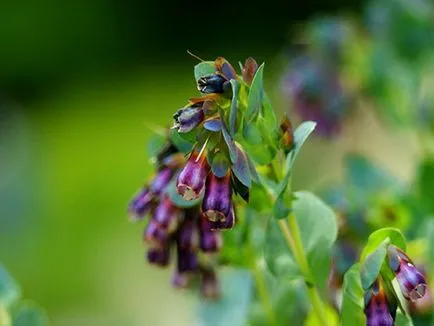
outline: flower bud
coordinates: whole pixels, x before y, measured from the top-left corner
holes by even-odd
[[[192,200],[198,198],[203,190],[207,174],[208,174],[210,169],[205,154],[199,157],[197,152],[193,152],[185,166],[179,175],[177,181],[177,190],[180,195],[186,200]]]
[[[219,221],[226,221],[229,217],[232,206],[231,195],[232,193],[231,188],[230,173],[227,173],[224,177],[220,178],[215,175],[211,172],[208,176],[206,182],[204,199],[202,205],[202,211],[205,216],[212,222]]]
[[[129,211],[130,219],[133,220],[138,220],[143,218],[151,209],[153,205],[153,196],[151,192],[150,193],[149,188],[145,187],[138,193],[136,197],[134,197],[129,206]]]
[[[147,259],[149,263],[161,266],[167,266],[169,262],[170,255],[170,251],[169,246],[165,246],[161,248],[149,248],[147,254]]]
[[[367,326],[393,326],[396,312],[396,307],[393,307],[388,303],[386,294],[381,283],[377,279],[369,290],[365,291],[365,307],[364,312],[366,316]]]
[[[162,193],[170,182],[171,179],[173,175],[173,170],[169,168],[164,168],[158,172],[156,176],[151,185],[151,190],[154,194],[158,195]]]
[[[177,248],[177,269],[178,273],[180,273],[191,272],[196,270],[198,266],[197,256],[195,252],[188,250],[182,249],[178,243]]]
[[[222,76],[218,74],[211,74],[213,75],[204,76],[198,79],[198,90],[202,93],[208,94],[209,93],[224,93],[225,89],[224,85],[226,81],[226,79]]]
[[[219,231],[215,231],[211,229],[211,222],[203,215],[200,220],[200,247],[203,252],[208,253],[213,253],[217,252],[222,248],[223,240]]]
[[[198,103],[188,107],[178,110],[173,116],[175,123],[174,127],[181,133],[186,133],[192,130],[196,127],[201,123],[202,123],[205,117],[204,109],[202,107],[202,103]]]
[[[293,148],[294,144],[293,130],[291,122],[286,115],[280,125],[282,146],[286,153],[287,153]]]
[[[144,237],[145,241],[156,248],[160,248],[166,245],[166,244],[168,240],[168,232],[162,228],[161,227],[154,219],[151,219],[145,230],[144,235]]]
[[[391,245],[388,248],[388,253],[389,265],[396,275],[399,284],[403,295],[407,300],[415,301],[423,297],[425,294],[427,287],[425,279],[422,273],[416,268],[411,260],[405,253],[395,246]]]
[[[166,230],[168,233],[172,233],[176,228],[179,222],[180,217],[182,212],[180,208],[175,205],[169,198],[164,198],[158,205],[155,210],[152,217],[154,221],[158,223],[162,229]]]
[[[201,293],[203,297],[210,299],[218,299],[220,296],[220,289],[218,281],[216,274],[214,270],[210,270],[206,269],[208,270],[201,270],[202,277],[201,282]]]
[[[244,66],[242,70],[243,80],[249,85],[251,85],[254,76],[258,68],[258,64],[257,63],[253,58],[249,57],[245,62]]]

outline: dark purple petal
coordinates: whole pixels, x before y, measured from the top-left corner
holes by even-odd
[[[213,253],[217,252],[222,248],[223,240],[219,231],[215,231],[211,229],[211,224],[214,222],[210,222],[206,217],[202,217],[200,221],[200,247],[203,252],[208,253]]]
[[[196,253],[189,250],[185,250],[179,247],[179,244],[177,247],[177,271],[180,273],[191,272],[197,270],[198,266],[197,256]]]
[[[158,195],[162,193],[170,182],[173,175],[173,170],[169,168],[165,168],[161,170],[157,173],[157,174],[151,185],[151,190],[153,193]]]
[[[162,228],[161,227],[155,220],[151,219],[145,230],[144,234],[144,238],[146,242],[155,247],[161,247],[165,246],[168,240],[168,232]]]
[[[220,289],[218,281],[216,274],[214,270],[202,270],[201,272],[202,276],[201,283],[201,293],[203,297],[210,299],[218,299],[220,296]]]
[[[161,266],[167,266],[169,262],[170,254],[170,250],[169,246],[164,246],[166,247],[158,248],[149,248],[147,254],[147,259],[149,263]]]
[[[218,74],[214,74],[212,75],[204,76],[199,79],[198,82],[198,90],[202,93],[208,94],[211,93],[224,93],[224,84],[227,80],[222,76]]]
[[[178,247],[179,245],[182,249],[189,250],[193,250],[197,248],[198,247],[199,239],[199,234],[197,226],[195,221],[193,220],[186,219],[182,224],[180,227],[178,237]]]
[[[169,198],[164,198],[158,205],[155,210],[153,214],[153,220],[159,224],[162,229],[167,230],[168,233],[172,233],[176,228],[179,223],[180,216],[182,212],[180,208],[175,205]]]
[[[203,199],[202,208],[203,214],[211,221],[225,221],[228,217],[232,206],[231,195],[230,175],[229,173],[225,176],[223,178],[219,178],[212,173],[210,173],[206,181],[204,200]]]
[[[178,110],[174,115],[175,123],[174,127],[178,129],[178,131],[182,133],[186,133],[196,128],[199,124],[203,122],[205,115],[204,111],[202,107],[202,103],[199,103],[199,105],[195,105]]]
[[[394,318],[396,311],[396,307],[393,307],[394,311],[390,311],[391,308],[387,301],[386,295],[382,286],[378,284],[378,281],[376,281],[371,289],[368,290],[365,295],[365,307],[364,312],[366,316],[367,323],[365,324],[368,326],[394,326]]]
[[[152,194],[147,187],[145,187],[133,198],[129,205],[129,214],[131,219],[134,220],[138,220],[143,218],[151,209],[153,205],[153,198],[154,198]]]
[[[208,174],[210,169],[205,154],[198,158],[198,153],[193,152],[185,166],[181,172],[178,177],[177,184],[177,190],[180,195],[182,195],[185,200],[192,200],[198,198],[203,190],[205,183],[206,177]]]

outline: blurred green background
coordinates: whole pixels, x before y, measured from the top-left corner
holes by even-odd
[[[170,271],[162,271],[146,265],[141,237],[142,226],[127,223],[126,206],[132,195],[151,171],[146,155],[146,143],[152,132],[146,126],[169,124],[173,111],[181,107],[195,92],[192,68],[196,61],[185,53],[188,48],[207,60],[222,55],[235,62],[252,55],[259,61],[268,62],[267,87],[272,90],[278,83],[279,64],[272,64],[288,43],[294,30],[301,21],[321,14],[345,11],[357,13],[363,1],[328,0],[322,1],[248,3],[228,1],[213,3],[167,1],[64,1],[47,0],[40,2],[12,1],[0,3],[0,260],[22,285],[23,297],[33,299],[45,308],[54,326],[93,325],[192,325],[193,296],[173,291],[170,286]],[[330,157],[330,165],[338,161],[339,157]],[[329,168],[319,166],[318,175]],[[312,159],[306,152],[304,162]]]

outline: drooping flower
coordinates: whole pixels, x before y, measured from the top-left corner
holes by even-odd
[[[138,220],[143,218],[151,209],[153,205],[153,196],[148,187],[144,187],[133,199],[130,203],[128,211],[129,211],[129,215],[131,220]]]
[[[389,245],[388,250],[388,257],[389,265],[392,270],[395,274],[401,289],[403,296],[407,299],[412,301],[416,301],[424,296],[427,288],[426,280],[421,271],[419,271],[408,256],[400,249],[393,245]]]
[[[186,133],[196,128],[199,124],[203,122],[205,118],[205,113],[203,107],[203,102],[199,102],[186,107],[179,110],[173,115],[175,122],[174,128],[175,128],[181,133]]]
[[[365,308],[364,311],[366,318],[366,326],[393,326],[396,313],[396,306],[389,302],[381,280],[377,279],[373,284],[370,289],[365,292],[364,300],[364,304]]]
[[[209,172],[210,168],[205,155],[198,156],[200,154],[196,152],[192,152],[188,161],[180,173],[177,180],[177,190],[180,195],[182,195],[185,200],[192,200],[198,198],[201,194],[204,188],[206,178]]]
[[[232,193],[230,175],[229,171],[223,178],[217,177],[214,173],[210,172],[208,176],[206,182],[204,200],[203,198],[202,209],[203,213],[210,221],[215,222],[225,222],[229,217],[231,210],[232,206],[232,202],[231,197]]]

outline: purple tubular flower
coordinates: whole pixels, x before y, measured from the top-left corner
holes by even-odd
[[[175,123],[174,127],[177,128],[178,132],[185,133],[189,132],[195,128],[201,123],[202,123],[205,117],[205,113],[201,103],[198,103],[191,106],[183,108],[177,111],[173,116]]]
[[[161,228],[165,230],[169,233],[172,233],[176,228],[179,222],[179,219],[181,215],[181,209],[174,204],[169,198],[164,198],[158,205],[155,210],[152,219],[159,224]]]
[[[388,253],[389,265],[396,275],[399,284],[403,295],[407,300],[415,301],[423,297],[427,289],[427,286],[425,278],[422,273],[422,272],[417,269],[409,257],[402,251],[398,248],[392,245],[388,246]]]
[[[396,307],[393,307],[388,303],[386,294],[381,284],[380,284],[378,280],[372,285],[372,287],[366,291],[365,296],[365,307],[364,312],[366,316],[367,323],[365,324],[368,326],[393,326],[396,312]]]
[[[171,179],[173,175],[173,170],[169,168],[163,168],[163,169],[159,171],[152,183],[150,188],[153,193],[157,195],[160,195],[164,190],[170,182]]]
[[[217,252],[222,248],[223,240],[219,231],[213,231],[211,228],[212,221],[211,223],[206,217],[202,216],[200,220],[200,247],[203,252],[208,253],[213,253]]]
[[[181,172],[178,177],[177,184],[177,190],[180,195],[182,195],[185,200],[192,200],[198,198],[203,190],[205,184],[206,176],[208,175],[210,168],[207,162],[206,155],[199,157],[197,152],[193,152],[185,166]]]
[[[196,224],[194,220],[186,219],[182,224],[179,230],[178,239],[178,246],[183,249],[188,250],[195,250],[198,246],[199,238],[198,229]]]
[[[169,264],[170,252],[169,246],[164,246],[166,247],[158,248],[152,248],[148,249],[147,255],[147,259],[149,263],[161,266],[166,266]]]
[[[230,181],[230,173],[227,173],[224,177],[220,178],[216,176],[211,172],[208,176],[206,182],[204,199],[202,205],[202,209],[203,213],[209,220],[214,222],[218,221],[225,222],[229,217],[231,211],[232,205],[231,197],[232,193]]]
[[[147,226],[144,233],[144,237],[145,241],[156,248],[160,248],[164,247],[167,243],[168,239],[168,232],[162,228],[160,226],[154,219],[151,219],[151,220]]]
[[[153,196],[148,187],[144,187],[132,200],[130,203],[129,207],[129,211],[130,219],[133,220],[138,220],[143,218],[151,209],[153,205]]]
[[[210,270],[206,269],[208,270],[202,270],[201,272],[202,276],[201,285],[201,293],[203,297],[210,299],[218,299],[220,296],[220,289],[218,281],[216,274],[214,270]]]
[[[235,215],[233,207],[232,207],[229,213],[229,214],[224,221],[210,221],[210,229],[213,230],[217,230],[230,229],[234,226],[235,222]]]
[[[192,272],[193,271],[197,270],[198,266],[198,262],[196,253],[192,251],[183,249],[178,244],[177,249],[177,269],[178,273]]]

